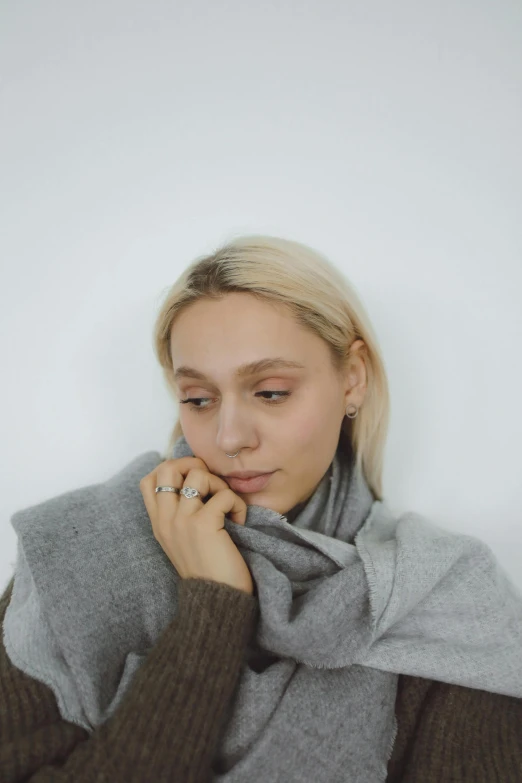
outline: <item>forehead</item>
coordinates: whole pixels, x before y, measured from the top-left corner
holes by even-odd
[[[175,371],[182,367],[190,367],[204,374],[215,377],[232,373],[241,377],[264,368],[243,366],[269,359],[287,360],[305,367],[313,360],[324,356],[324,346],[322,340],[299,324],[288,308],[277,303],[263,301],[247,294],[234,292],[218,300],[201,300],[190,305],[177,317],[171,330],[171,354]],[[284,369],[280,362],[274,369]]]
[[[307,336],[302,327],[298,325],[289,309],[281,304],[260,300],[248,294],[233,292],[217,300],[203,299],[191,304],[177,316],[171,329],[171,348],[173,352],[190,344],[192,350],[201,349],[210,344],[216,349],[229,350],[247,343],[262,347],[272,344],[275,339],[295,342],[302,340]]]

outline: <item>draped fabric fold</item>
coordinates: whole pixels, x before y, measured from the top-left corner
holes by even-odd
[[[343,783],[347,780],[384,781],[397,729],[394,711],[398,674],[404,673],[522,698],[522,596],[499,565],[489,547],[477,538],[444,530],[417,513],[393,514],[386,503],[375,500],[346,443],[341,441],[332,462],[310,499],[284,516],[264,506],[249,505],[244,527],[224,518],[226,528],[251,570],[259,602],[259,622],[246,656],[214,766],[215,782],[280,780],[290,783],[316,778],[325,783]],[[4,622],[4,644],[13,664],[53,689],[62,717],[92,731],[112,715],[159,635],[176,616],[179,576],[153,535],[138,481],[162,461],[158,452],[147,452],[135,458],[107,481],[77,489],[15,513],[11,521],[17,535],[17,558],[13,594]],[[175,444],[171,458],[194,456],[183,435]]]

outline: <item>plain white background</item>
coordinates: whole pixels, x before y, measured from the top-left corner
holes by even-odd
[[[522,588],[521,371],[522,311],[522,7],[518,0],[348,1],[239,2],[97,0],[90,2],[3,2],[0,12],[1,142],[1,465],[0,583],[5,586],[14,568],[17,540],[9,519],[14,512],[74,488],[107,479],[140,452],[164,449],[176,412],[152,353],[152,326],[165,291],[192,259],[237,233],[272,233],[313,245],[332,259],[355,285],[375,327],[389,373],[392,415],[384,478],[385,495],[392,508],[425,513],[433,522],[486,540],[511,578]]]

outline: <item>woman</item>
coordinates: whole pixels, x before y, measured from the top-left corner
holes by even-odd
[[[1,600],[5,647],[1,652],[0,773],[1,781],[146,781],[260,780],[522,781],[520,670],[522,601],[481,541],[436,529],[411,513],[396,520],[382,502],[381,470],[389,413],[387,381],[377,342],[360,302],[343,276],[323,258],[305,246],[271,237],[243,237],[194,262],[171,289],[157,318],[154,345],[168,384],[181,406],[165,459],[144,455],[104,484],[67,494],[12,518],[20,540],[17,570]],[[231,474],[252,470],[265,476],[242,481]],[[136,475],[144,509],[136,502]]]

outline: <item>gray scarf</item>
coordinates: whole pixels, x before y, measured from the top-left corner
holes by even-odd
[[[394,707],[399,672],[522,698],[522,594],[505,575],[488,546],[477,538],[444,530],[417,513],[393,514],[385,503],[375,500],[362,474],[356,470],[352,451],[342,437],[334,459],[310,499],[284,516],[268,508],[250,504],[244,527],[224,518],[226,528],[251,570],[259,601],[259,622],[248,650],[214,766],[214,780],[229,783],[318,780],[327,783],[384,782],[397,728]],[[107,481],[73,490],[15,513],[10,521],[18,535],[14,590],[4,623],[4,644],[15,666],[51,687],[63,718],[92,731],[114,713],[134,675],[163,630],[176,617],[178,574],[154,537],[139,487],[139,481],[162,461],[158,452],[145,452]],[[171,458],[194,455],[183,436],[176,443]]]

